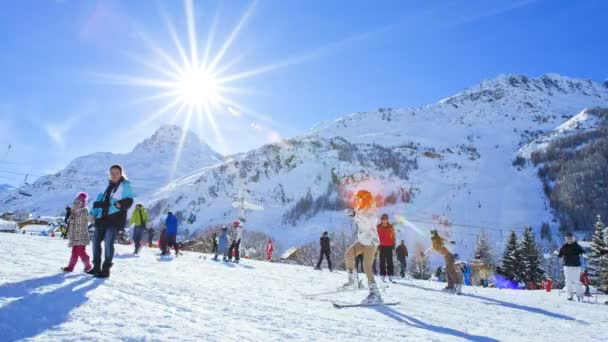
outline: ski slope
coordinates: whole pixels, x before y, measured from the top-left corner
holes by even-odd
[[[608,307],[604,305],[568,302],[556,292],[520,291],[464,288],[464,297],[439,292],[440,284],[422,281],[405,282],[391,285],[383,294],[384,300],[401,301],[399,305],[389,307],[334,309],[329,301],[356,302],[366,296],[364,291],[319,296],[314,301],[301,295],[332,290],[344,281],[344,273],[319,272],[305,267],[246,260],[240,265],[226,264],[202,258],[200,254],[186,252],[183,256],[171,261],[157,261],[157,250],[144,249],[140,257],[130,256],[131,246],[118,246],[111,279],[97,280],[83,274],[79,264],[75,273],[64,275],[57,270],[68,262],[69,252],[66,241],[61,239],[0,233],[0,335],[0,342],[27,339],[35,341],[280,341],[464,341],[558,341],[575,338],[580,341],[608,341]]]

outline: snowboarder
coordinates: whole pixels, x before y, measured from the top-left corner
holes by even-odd
[[[147,229],[147,225],[149,222],[149,218],[146,210],[142,204],[137,204],[135,209],[131,216],[130,223],[132,225],[134,225],[133,236],[134,246],[135,244],[134,254],[137,255],[141,247],[141,243],[144,233]]]
[[[581,273],[580,277],[580,281],[585,287],[584,295],[589,297],[590,295],[591,297],[590,290],[590,284],[591,284],[588,273],[588,269],[586,269]]]
[[[100,278],[108,278],[110,275],[110,269],[113,265],[114,249],[114,242],[119,231],[125,229],[127,218],[127,213],[133,202],[133,195],[130,182],[127,179],[120,165],[112,165],[110,169],[110,179],[106,190],[98,195],[90,213],[95,217],[95,228],[93,240],[93,268],[88,273]],[[105,257],[102,266],[101,257],[101,243],[104,242]]]
[[[578,300],[581,301],[583,297],[583,289],[580,281],[581,265],[580,256],[585,253],[583,249],[574,239],[572,233],[567,232],[565,236],[566,243],[559,249],[561,250],[555,252],[559,258],[563,258],[564,266],[563,268],[564,272],[566,286],[568,294],[568,300],[573,300],[575,290],[576,292]]]
[[[179,254],[179,247],[177,243],[177,239],[178,221],[177,217],[172,213],[174,212],[169,211],[165,220],[165,237],[163,247],[163,251],[161,255],[170,255],[170,248],[174,248],[176,258]]]
[[[235,263],[239,263],[240,258],[240,254],[239,250],[242,238],[243,230],[242,224],[238,220],[233,222],[233,230],[234,230],[232,243],[231,242],[228,254],[229,258],[229,261],[232,261],[233,253],[234,252]]]
[[[322,234],[322,235],[320,239],[320,254],[318,262],[315,268],[315,269],[320,270],[321,270],[321,265],[324,256],[326,257],[329,270],[332,271],[332,265],[330,255],[331,251],[330,250],[330,239],[327,231]]]
[[[458,274],[456,268],[454,255],[445,247],[445,242],[449,241],[440,236],[437,230],[432,230],[431,233],[432,249],[436,251],[444,257],[448,284],[444,289],[444,291],[460,294],[461,292],[462,277],[458,277]],[[450,241],[451,244],[455,242]]]
[[[390,282],[393,282],[394,269],[393,258],[393,251],[395,248],[396,242],[394,226],[389,223],[389,218],[387,214],[383,214],[381,217],[381,223],[377,227],[380,243],[379,247],[380,269],[380,274],[382,277],[383,282],[386,282],[386,276],[388,276]]]
[[[85,272],[89,272],[92,268],[88,254],[86,252],[86,247],[90,241],[90,235],[88,229],[88,224],[89,212],[86,206],[87,194],[81,191],[74,200],[74,208],[72,212],[72,217],[69,221],[70,228],[68,232],[68,238],[69,240],[68,247],[71,247],[71,257],[68,266],[61,269],[65,272],[72,272],[79,258],[81,259],[85,267]]]
[[[266,258],[268,262],[272,261],[272,255],[274,251],[273,244],[272,240],[270,239],[269,239],[267,244],[266,251]]]
[[[372,194],[368,191],[364,190],[359,190],[355,196],[354,203],[354,209],[349,211],[349,215],[353,217],[357,228],[357,239],[355,243],[349,247],[345,254],[344,259],[348,273],[348,281],[342,288],[359,288],[359,283],[357,273],[355,269],[355,259],[358,255],[363,254],[364,258],[363,264],[365,273],[368,281],[369,293],[367,297],[363,300],[362,304],[372,304],[383,303],[377,286],[372,269],[376,249],[379,243],[379,238],[377,230],[377,211]]]
[[[400,244],[396,249],[396,251],[397,257],[400,263],[400,275],[403,279],[404,278],[406,273],[407,267],[407,262],[408,252],[407,247],[404,242],[404,240],[401,240]]]
[[[229,242],[230,240],[228,234],[228,229],[225,225],[222,229],[220,234],[218,238],[218,247],[215,253],[214,260],[217,261],[219,253],[220,254],[221,253],[223,257],[223,261],[226,262],[228,261],[228,254]]]

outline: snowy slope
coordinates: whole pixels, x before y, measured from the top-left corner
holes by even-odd
[[[608,341],[606,306],[568,301],[557,292],[500,290],[464,288],[465,296],[456,296],[439,292],[440,284],[422,281],[395,283],[383,293],[384,300],[401,301],[399,306],[335,310],[328,301],[358,302],[366,292],[319,296],[317,300],[305,299],[300,293],[316,293],[334,289],[344,281],[345,274],[314,271],[305,267],[245,260],[241,265],[217,263],[190,253],[169,262],[157,262],[156,250],[144,249],[140,258],[134,258],[127,254],[132,249],[127,246],[117,246],[117,256],[110,280],[97,280],[82,274],[80,264],[74,274],[60,275],[57,270],[67,262],[69,251],[65,240],[0,233],[0,249],[13,252],[0,254],[0,341],[27,339],[33,341],[352,341],[558,341],[566,339],[585,341]]]
[[[161,213],[165,209],[198,213],[202,226],[224,222],[238,214],[229,205],[242,189],[248,189],[244,196],[263,205],[268,210],[248,213],[249,226],[269,233],[282,241],[287,246],[314,239],[324,230],[342,230],[349,227],[351,223],[322,198],[333,183],[337,188],[330,196],[341,196],[348,202],[348,193],[363,187],[385,197],[396,195],[407,199],[382,208],[396,219],[397,215],[423,222],[413,229],[401,227],[400,238],[428,245],[428,230],[434,226],[458,242],[456,252],[468,256],[481,227],[506,229],[521,228],[528,223],[538,230],[543,222],[553,223],[540,182],[534,170],[516,168],[512,164],[520,147],[561,125],[584,108],[608,105],[608,88],[592,81],[550,74],[531,79],[521,75],[499,76],[432,105],[407,109],[381,109],[377,111],[357,113],[317,126],[308,133],[280,144],[269,145],[232,158],[223,165],[203,170],[168,186],[149,198]],[[296,209],[303,212],[295,225],[284,218]],[[490,231],[491,238],[500,243],[505,237],[497,231]],[[321,210],[307,209],[321,206]]]
[[[214,151],[206,144],[200,140],[196,134],[188,131],[185,136],[179,163],[174,164],[175,158],[183,132],[179,126],[164,126],[159,129],[149,138],[140,143],[130,152],[126,154],[104,153],[97,153],[77,158],[70,163],[65,169],[55,174],[42,177],[36,180],[31,187],[32,197],[25,197],[14,191],[8,194],[0,195],[0,212],[7,211],[32,212],[36,214],[59,214],[66,204],[69,204],[77,192],[86,191],[92,197],[104,189],[107,182],[108,169],[113,164],[121,164],[132,181],[136,195],[141,196],[166,184],[169,180],[172,173],[176,177],[180,177],[202,167],[215,164],[222,161],[223,157]]]

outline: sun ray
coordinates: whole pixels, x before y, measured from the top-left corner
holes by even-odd
[[[149,87],[153,88],[174,89],[177,84],[175,81],[169,81],[161,79],[156,79],[146,78],[135,76],[124,75],[105,73],[97,73],[97,76],[102,79],[107,83]]]
[[[137,31],[137,33],[153,52],[162,59],[172,68],[174,72],[179,73],[183,72],[184,67],[179,65],[173,58],[160,48],[150,39],[141,31]]]
[[[243,15],[222,46],[212,61],[209,65],[207,69],[213,70],[216,66],[222,59],[224,55],[230,47],[238,35],[240,31],[245,24],[252,13],[258,1],[254,1],[247,9]]]
[[[209,125],[211,129],[214,134],[216,141],[220,147],[220,149],[224,154],[227,150],[227,149],[224,141],[220,131],[219,130],[215,121],[215,119],[208,104],[205,104],[205,107],[204,107],[207,120],[209,121]]]
[[[178,95],[178,91],[176,90],[169,90],[169,91],[158,93],[159,94],[139,98],[131,102],[133,104],[139,104],[153,102],[169,98],[174,98]],[[176,99],[175,100],[176,102],[180,102]]]
[[[132,53],[125,53],[128,57],[136,62],[141,64],[152,70],[158,71],[167,77],[171,79],[175,79],[179,77],[179,74],[173,71],[167,69],[167,68],[152,62],[148,61],[142,57],[136,55]]]
[[[157,111],[153,113],[139,122],[136,127],[137,128],[141,128],[160,117],[174,108],[178,107],[181,103],[182,102],[178,99],[174,99],[174,100],[170,102]],[[177,114],[180,110],[178,109]]]
[[[194,15],[193,2],[192,0],[185,0],[185,9],[187,20],[188,34],[190,46],[191,59],[190,64],[193,67],[198,67],[199,64],[198,59],[197,36],[196,33],[196,24]]]
[[[173,24],[173,22],[169,16],[165,11],[161,9],[161,14],[169,31],[172,40],[181,58],[183,64],[186,68],[191,67],[190,61],[185,50],[181,41]]]
[[[189,129],[190,123],[193,113],[193,107],[189,106],[184,124],[184,128],[181,135],[180,140],[177,147],[174,162],[170,176],[170,180],[173,180],[178,167],[179,163],[181,159],[181,155],[186,138],[187,134],[189,133]]]
[[[207,64],[209,60],[209,56],[215,39],[216,28],[219,15],[219,8],[215,14],[212,20],[210,25],[209,30],[206,41],[202,59],[200,67],[204,70],[207,70]]]

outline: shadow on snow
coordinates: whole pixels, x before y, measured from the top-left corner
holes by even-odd
[[[543,309],[509,302],[491,298],[473,294],[464,294],[465,297],[468,297],[478,299],[485,301],[484,304],[491,305],[498,305],[503,306],[508,308],[520,310],[532,313],[544,315],[553,318],[566,320],[571,321],[576,321],[583,324],[589,324],[573,317],[553,312]],[[398,285],[411,287],[427,291],[436,292],[440,292],[445,293],[442,291],[428,288],[412,284],[398,283]]]
[[[11,341],[29,338],[67,322],[71,311],[79,307],[88,300],[86,294],[100,285],[104,281],[92,279],[88,277],[82,277],[70,283],[63,284],[64,280],[79,277],[71,276],[65,277],[62,273],[57,275],[27,280],[21,282],[0,286],[0,297],[22,297],[0,307],[0,330],[3,341]],[[58,284],[64,285],[44,293],[32,293],[38,288]]]
[[[470,341],[483,342],[498,342],[498,340],[489,337],[473,335],[450,328],[429,324],[411,316],[406,315],[390,307],[384,306],[380,306],[371,308],[388,317],[412,327],[426,330],[441,334],[462,338]]]
[[[414,317],[402,313],[388,306],[376,306],[371,308],[388,317],[393,319],[398,322],[406,324],[414,328],[422,329],[446,335],[463,338],[470,341],[483,342],[498,342],[498,340],[490,337],[473,335],[454,329],[426,323]]]

